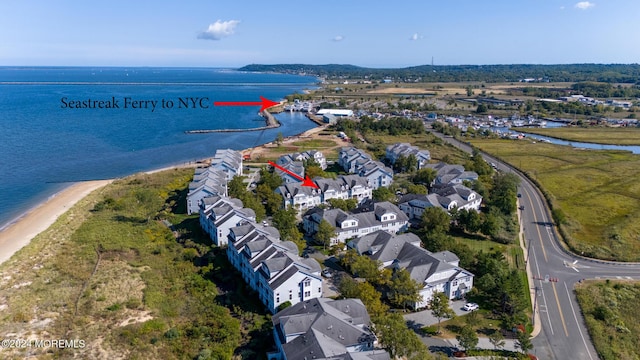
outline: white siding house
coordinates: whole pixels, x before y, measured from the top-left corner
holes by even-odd
[[[317,209],[304,216],[303,221],[303,227],[307,235],[311,236],[317,232],[321,221],[325,220],[335,228],[335,235],[331,241],[332,245],[343,243],[348,239],[355,238],[380,230],[393,234],[407,230],[408,219],[406,215],[396,206],[388,202],[381,202],[373,204],[373,208],[364,211],[353,213],[348,213],[340,209],[333,209],[329,210]]]
[[[409,272],[412,279],[421,284],[420,297],[419,301],[410,305],[415,309],[426,308],[436,291],[445,293],[449,299],[456,299],[461,298],[472,289],[474,275],[468,271],[459,267],[459,258],[454,254],[448,251],[432,253],[422,248],[419,238],[413,234],[404,234],[393,236],[379,232],[349,241],[348,247],[356,250],[359,255],[366,255],[381,262],[381,266],[395,270],[404,269]]]

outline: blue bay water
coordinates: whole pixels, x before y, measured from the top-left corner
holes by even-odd
[[[222,69],[128,68],[0,68],[0,228],[73,181],[111,178],[210,157],[220,148],[241,149],[272,141],[280,131],[285,136],[298,134],[315,126],[301,114],[278,114],[282,127],[263,131],[230,133],[185,134],[186,130],[231,128],[240,129],[262,126],[265,122],[257,113],[258,107],[212,107],[213,101],[259,101],[259,96],[278,101],[285,96],[314,86],[317,78],[277,74],[246,73]],[[62,97],[68,100],[118,100],[119,109],[63,109]],[[155,110],[123,108],[125,96],[135,100],[153,100],[158,102]],[[179,98],[208,98],[208,108],[179,108]],[[175,102],[173,108],[160,108],[162,99]]]

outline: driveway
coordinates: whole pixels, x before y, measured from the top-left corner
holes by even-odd
[[[433,325],[438,323],[438,320],[431,314],[431,310],[426,309],[418,312],[412,313],[407,314],[403,316],[405,320],[409,323],[409,326],[415,329],[419,329],[423,327]],[[450,301],[450,306],[458,316],[464,315],[468,313],[462,309],[466,302],[465,300],[456,300],[454,301]]]

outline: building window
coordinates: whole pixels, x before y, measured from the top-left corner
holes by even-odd
[[[307,291],[304,293],[305,297],[306,298],[311,296],[311,292],[309,291]]]
[[[280,298],[278,296],[276,299],[276,303],[279,303],[280,302]]]
[[[322,291],[320,286],[318,289],[318,293],[321,293]]]
[[[305,287],[309,287],[311,284],[310,280],[306,280],[304,283],[304,285]]]
[[[289,296],[289,300],[292,300],[292,295],[290,292]]]

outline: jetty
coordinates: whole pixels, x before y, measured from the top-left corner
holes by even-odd
[[[252,131],[261,131],[276,128],[282,126],[269,111],[265,110],[260,113],[265,119],[266,125],[260,127],[240,129],[210,129],[192,130],[188,130],[184,132],[187,134],[192,134],[215,133],[243,132]]]

